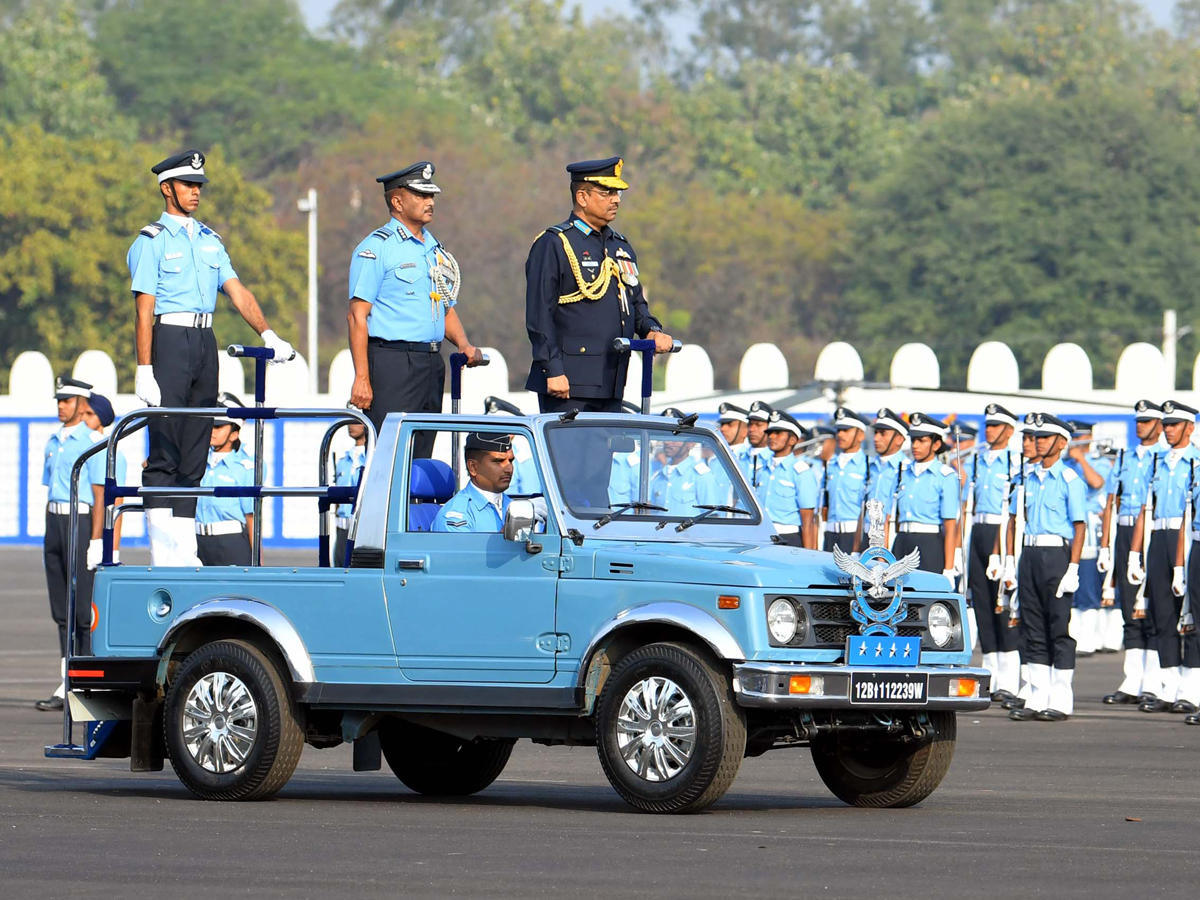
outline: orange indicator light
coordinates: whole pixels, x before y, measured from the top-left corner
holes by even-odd
[[[812,686],[812,676],[791,676],[789,683],[789,694],[806,694],[810,693]]]
[[[972,678],[958,678],[950,680],[949,689],[950,696],[969,698],[979,696],[979,684],[977,680]]]
[[[734,596],[723,595],[718,597],[717,605],[718,609],[727,610],[734,610],[740,608],[740,597]]]

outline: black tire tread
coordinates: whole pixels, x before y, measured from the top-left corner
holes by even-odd
[[[469,796],[488,788],[504,770],[511,756],[514,742],[506,739],[480,739],[473,741],[462,741],[462,762],[466,765],[454,766],[422,766],[422,754],[430,752],[419,746],[422,734],[437,734],[427,729],[392,721],[380,727],[381,748],[390,769],[405,786],[417,793],[432,796]],[[440,739],[455,740],[447,735],[439,735]]]

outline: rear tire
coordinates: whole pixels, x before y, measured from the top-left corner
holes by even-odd
[[[239,640],[223,640],[201,646],[183,661],[168,688],[163,717],[165,741],[171,763],[181,782],[193,793],[205,800],[258,800],[271,796],[283,787],[294,772],[303,748],[303,732],[287,686],[271,659],[255,645]]]
[[[379,732],[382,751],[391,770],[404,785],[417,793],[439,796],[468,796],[483,790],[492,784],[504,769],[511,755],[514,740],[479,738],[470,741],[448,734],[393,718],[380,725]]]
[[[940,784],[951,766],[956,739],[956,717],[954,712],[941,711],[929,713],[929,734],[925,739],[906,742],[893,739],[884,740],[851,734],[823,736],[812,743],[813,761],[823,782],[839,799],[854,806],[880,808],[899,808],[911,806],[927,798]]]

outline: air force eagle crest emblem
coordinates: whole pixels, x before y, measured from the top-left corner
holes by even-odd
[[[907,604],[902,598],[902,588],[907,576],[918,569],[920,561],[920,550],[914,550],[899,561],[885,546],[883,503],[872,499],[865,504],[869,525],[868,541],[870,546],[856,559],[836,546],[833,550],[835,565],[850,576],[854,595],[850,608],[852,618],[860,624],[860,634],[895,636],[897,627],[907,614]]]

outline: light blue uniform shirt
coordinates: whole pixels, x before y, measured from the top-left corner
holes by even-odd
[[[513,472],[512,480],[506,493],[510,495],[535,495],[543,492],[535,460],[526,440],[515,440],[513,446],[514,451]]]
[[[877,500],[883,504],[885,515],[889,517],[894,508],[900,467],[905,458],[903,453],[896,452],[886,457],[876,457],[871,460],[869,467],[868,486],[865,496],[865,500]]]
[[[695,508],[700,504],[718,504],[716,497],[716,487],[713,481],[711,466],[689,455],[677,463],[664,465],[651,477],[649,485],[649,503],[667,508],[667,515],[692,515],[700,511]]]
[[[499,495],[501,500],[500,511],[472,482],[468,482],[438,513],[431,527],[431,532],[453,532],[498,533],[503,530],[503,516],[510,502],[508,495]]]
[[[612,458],[608,493],[611,504],[631,503],[638,500],[640,464],[640,450],[636,449],[628,453],[615,454]]]
[[[1083,479],[1059,459],[1048,469],[1040,465],[1028,472],[1025,481],[1025,503],[1026,507],[1025,532],[1027,536],[1056,535],[1070,541],[1074,536],[1074,523],[1087,521],[1086,491]]]
[[[1097,454],[1088,453],[1086,458],[1088,463],[1106,482],[1098,488],[1093,488],[1089,485],[1084,477],[1082,466],[1068,457],[1063,460],[1064,465],[1076,472],[1083,481],[1085,486],[1087,509],[1090,514],[1098,516],[1102,513],[1107,497],[1107,483],[1110,478],[1114,465],[1112,460]]]
[[[346,450],[336,462],[334,484],[340,486],[358,486],[365,463],[365,445],[355,445],[354,448]],[[349,504],[341,504],[336,507],[335,515],[340,518],[350,518],[353,514],[353,506]]]
[[[761,448],[753,448],[747,443],[748,448],[742,460],[743,471],[747,480],[753,489],[760,503],[765,505],[768,482],[772,466],[773,453],[765,445]]]
[[[430,342],[443,340],[445,332],[445,311],[455,304],[447,297],[434,301],[431,267],[437,265],[439,244],[430,231],[423,229],[423,242],[418,240],[398,219],[392,218],[386,225],[369,235],[356,247],[351,260],[349,279],[349,296],[373,304],[368,317],[368,336],[386,340]]]
[[[959,506],[959,486],[958,473],[951,467],[934,461],[923,466],[910,462],[903,466],[899,476],[899,486],[897,497],[898,523],[919,523],[942,526],[945,520],[958,518]]]
[[[163,228],[152,238],[146,230],[155,230],[158,226],[148,226],[136,238],[128,251],[127,260],[133,292],[155,296],[154,315],[177,312],[198,313],[212,313],[215,309],[216,295],[230,279],[238,278],[218,233],[193,219],[193,233],[191,237],[182,222],[164,212],[158,223]]]
[[[969,470],[971,478],[964,487],[964,498],[967,491],[973,492],[974,499],[973,512],[977,514],[1000,515],[1004,512],[1006,503],[1011,502],[1010,486],[1015,479],[1018,454],[1007,449],[996,451],[989,449],[982,450],[973,457]]]
[[[47,502],[70,502],[70,473],[74,464],[82,454],[96,443],[105,439],[103,434],[92,431],[83,421],[70,428],[60,428],[48,441],[45,453],[42,484],[49,487]],[[106,453],[99,452],[85,463],[79,477],[78,502],[92,505],[93,495],[88,485],[104,485],[106,469]],[[127,472],[126,462],[123,454],[117,453],[117,483],[124,485]]]
[[[810,465],[804,460],[790,454],[783,457],[772,457],[764,505],[773,523],[777,525],[788,525],[797,526],[801,524],[800,509],[814,510],[817,504],[817,483]]]
[[[860,450],[852,454],[838,453],[826,467],[826,500],[828,508],[827,520],[831,522],[856,521],[861,516],[865,499],[867,472],[867,458],[865,453]]]
[[[216,486],[254,486],[254,460],[241,449],[219,454],[210,450],[206,471],[200,483],[203,487]],[[246,515],[253,513],[253,497],[201,497],[197,499],[196,520],[198,524],[212,524],[224,521],[246,522]]]
[[[1122,451],[1117,465],[1110,471],[1105,488],[1107,494],[1114,495],[1120,491],[1120,502],[1116,515],[1121,516],[1133,516],[1139,514],[1145,506],[1151,478],[1154,473],[1156,456],[1161,463],[1161,457],[1166,451],[1160,443],[1147,446],[1139,445]]]
[[[1189,444],[1183,451],[1170,450],[1163,454],[1158,461],[1152,486],[1154,507],[1153,518],[1176,518],[1184,515],[1191,478],[1191,462],[1198,457],[1195,448]]]

